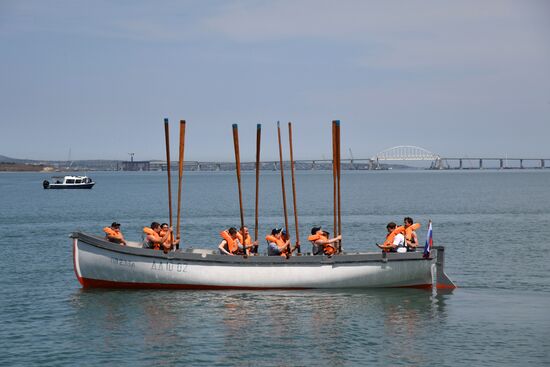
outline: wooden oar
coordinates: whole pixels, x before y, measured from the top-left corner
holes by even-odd
[[[292,132],[292,123],[290,122],[288,123],[289,137],[290,157],[291,169],[292,191],[293,195],[293,204],[295,224],[296,238],[296,244],[295,246],[299,254],[301,253],[299,237],[298,219],[297,206],[296,192],[295,179],[295,166],[293,156]]]
[[[169,217],[169,221],[170,229],[172,226],[172,202],[171,187],[170,152],[169,126],[169,123],[167,118],[164,119],[165,135],[166,154],[167,166],[168,190]],[[170,233],[170,240],[173,244],[173,232]]]
[[[337,150],[336,148],[337,162],[337,197],[338,209],[337,207],[338,216],[337,220],[338,224],[338,235],[342,235],[341,216],[341,191],[340,187],[341,181],[341,156],[340,133],[340,121],[336,120],[336,144]],[[342,251],[342,242],[340,239],[338,242],[338,252],[341,253]]]
[[[336,125],[335,121],[332,121],[332,157],[333,179],[333,227],[334,231],[333,234],[335,238],[338,234],[337,217],[337,168],[336,149],[337,151],[336,144]]]
[[[283,205],[285,225],[285,230],[287,238],[285,241],[287,240],[289,236],[288,229],[288,220],[286,202],[286,197],[284,177],[284,171],[282,151],[281,134],[280,129],[280,125],[279,121],[277,122],[278,136],[279,151],[280,165],[281,178],[282,192]]]
[[[185,120],[180,120],[180,129],[179,152],[179,170],[178,193],[178,198],[177,219],[176,230],[177,238],[179,238],[179,242],[176,246],[176,249],[179,249],[179,245],[182,241],[180,233],[181,206],[182,177],[183,173],[184,155],[185,128],[186,124]]]
[[[245,236],[244,231],[244,214],[242,201],[242,197],[240,167],[239,139],[238,138],[238,125],[233,123],[233,131],[234,149],[235,153],[236,171],[238,187],[239,201],[240,210],[241,232],[244,243]],[[246,250],[244,250],[244,254],[246,255]],[[243,250],[245,246],[243,242]]]
[[[255,202],[255,221],[254,238],[254,242],[258,241],[258,213],[259,199],[259,186],[260,164],[260,158],[261,128],[261,124],[257,124],[257,128],[256,151],[256,179]],[[254,253],[258,253],[258,245],[256,245]]]

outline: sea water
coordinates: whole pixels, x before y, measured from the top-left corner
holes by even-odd
[[[346,251],[377,251],[375,244],[384,241],[386,223],[394,221],[400,224],[407,215],[424,226],[417,233],[423,243],[428,220],[433,220],[434,244],[446,246],[446,272],[459,287],[452,293],[407,289],[320,291],[203,291],[83,290],[76,280],[72,263],[70,233],[77,230],[98,234],[113,221],[120,222],[126,239],[141,241],[141,229],[153,221],[169,222],[166,172],[93,172],[89,174],[98,184],[91,190],[43,190],[41,182],[50,177],[41,173],[0,173],[0,278],[0,365],[74,366],[117,365],[145,366],[154,365],[324,366],[382,365],[449,366],[533,366],[550,364],[550,170],[418,171],[341,172],[343,245]],[[217,248],[220,230],[240,224],[237,182],[233,172],[185,172],[182,195],[182,234],[184,247]],[[311,251],[306,239],[312,226],[319,225],[333,233],[333,191],[331,171],[298,171],[296,176],[299,230],[303,251]],[[265,172],[260,179],[259,234],[261,249],[265,249],[264,237],[272,228],[285,226],[279,172]],[[245,222],[254,234],[255,173],[243,171],[243,195]],[[290,175],[286,176],[289,231],[295,237]],[[172,184],[175,226],[177,176]]]

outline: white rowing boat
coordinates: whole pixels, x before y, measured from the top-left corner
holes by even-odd
[[[278,256],[252,256],[248,257],[220,255],[211,250],[199,249],[188,249],[184,251],[176,251],[165,254],[161,251],[119,245],[109,242],[103,238],[78,232],[74,232],[71,236],[73,240],[74,271],[83,288],[158,288],[181,289],[323,289],[368,288],[384,287],[455,288],[453,283],[444,272],[444,246],[433,246],[430,258],[424,259],[422,252],[396,253],[346,253],[330,257],[309,255],[293,256],[288,259]]]

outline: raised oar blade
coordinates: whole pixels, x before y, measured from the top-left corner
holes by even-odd
[[[181,241],[182,241],[180,231],[181,209],[181,200],[182,184],[182,180],[184,161],[184,148],[185,134],[186,120],[180,120],[180,130],[179,153],[179,157],[178,194],[177,222],[176,229],[176,233],[179,240],[178,244],[176,245],[176,249],[179,249]]]
[[[278,135],[279,151],[280,165],[281,179],[282,193],[283,205],[285,225],[285,232],[287,236],[287,240],[289,236],[288,229],[288,219],[286,201],[285,183],[284,178],[284,169],[282,151],[281,133],[280,128],[280,124],[278,120],[277,125]]]
[[[288,123],[289,139],[290,159],[291,167],[292,192],[293,194],[293,206],[295,223],[296,239],[296,248],[299,255],[301,252],[299,236],[298,216],[297,207],[296,191],[295,178],[295,165],[293,155],[292,129],[292,123],[290,122]]]
[[[341,151],[340,128],[340,120],[335,120],[336,130],[336,144],[337,150],[336,148],[337,162],[337,196],[338,194],[337,200],[338,206],[337,210],[338,214],[338,235],[342,235],[341,212]],[[340,239],[338,242],[338,252],[341,253],[342,251],[342,242]]]
[[[258,220],[259,210],[258,212],[259,204],[259,186],[260,164],[260,156],[261,134],[261,124],[257,124],[257,128],[256,151],[256,181],[255,204],[255,224],[254,241],[257,242],[258,240]],[[257,254],[258,248],[256,244],[255,251]]]
[[[279,147],[280,168],[281,176],[281,180],[282,196],[284,216],[285,226],[285,231],[286,235],[283,240],[287,241],[290,238],[288,230],[288,219],[286,201],[286,192],[284,176],[284,166],[282,150],[282,143],[280,127],[280,122],[277,120],[278,141]],[[287,251],[287,257],[291,255],[290,251]]]
[[[334,119],[332,122],[332,160],[333,182],[333,229],[334,237],[338,236],[337,215],[337,168],[336,149],[337,151],[336,144],[336,122]]]
[[[169,215],[169,223],[171,229],[172,227],[172,206],[171,183],[171,171],[170,148],[169,129],[169,125],[168,118],[164,118],[165,135],[166,155],[167,163],[167,167],[168,189],[168,193]],[[171,232],[170,237],[171,245],[173,242],[173,232]]]
[[[239,148],[238,129],[238,125],[233,123],[233,131],[234,147],[235,153],[236,171],[238,187],[239,201],[240,210],[241,230],[242,237],[244,242],[245,235],[244,234],[244,215],[242,199],[241,181],[240,170],[240,157]],[[244,253],[246,256],[246,249]],[[243,246],[244,249],[244,243]]]

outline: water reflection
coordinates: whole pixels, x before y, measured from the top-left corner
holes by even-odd
[[[101,343],[95,346],[107,352],[115,351],[121,342],[132,344],[139,350],[146,350],[152,361],[162,364],[190,361],[213,364],[229,364],[254,361],[254,365],[285,365],[308,364],[317,361],[333,366],[370,361],[375,362],[380,358],[380,351],[388,351],[385,357],[396,362],[404,360],[414,364],[422,364],[425,352],[418,348],[417,340],[423,338],[434,326],[441,327],[445,319],[445,304],[447,296],[428,291],[403,289],[354,291],[308,291],[220,292],[124,291],[80,290],[74,294],[71,302],[75,311],[75,327],[93,330]]]

